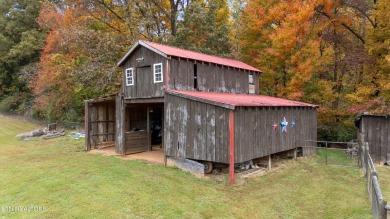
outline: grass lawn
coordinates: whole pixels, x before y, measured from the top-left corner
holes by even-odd
[[[390,204],[390,168],[389,166],[385,166],[381,165],[383,166],[377,166],[375,167],[378,173],[378,177],[381,190],[382,190],[382,194],[385,200]]]
[[[336,165],[346,166],[353,167],[358,167],[358,157],[356,156],[348,156],[344,150],[329,148],[319,148],[315,149],[317,150],[316,152],[318,156],[316,158],[317,163],[321,164]]]
[[[365,188],[364,179],[359,169],[319,165],[312,159],[302,159],[298,161],[289,161],[285,167],[272,171],[264,176],[250,179],[234,186],[212,179],[199,179],[176,168],[135,161],[124,160],[113,157],[84,153],[84,140],[73,140],[66,136],[49,140],[38,140],[25,142],[16,140],[14,135],[37,128],[33,124],[0,116],[0,217],[33,218],[202,218],[370,218],[370,205]],[[44,211],[26,212],[11,212],[5,209],[10,206],[38,206],[44,208]]]

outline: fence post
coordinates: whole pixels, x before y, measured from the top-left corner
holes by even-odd
[[[378,215],[380,219],[387,219],[387,208],[386,210],[387,201],[386,201],[382,199],[380,200],[379,201],[379,210]]]
[[[365,168],[366,172],[365,170],[365,176],[367,180],[369,176],[368,174],[369,172],[369,167],[368,152],[369,154],[368,148],[368,144],[369,143],[365,142],[363,147],[364,149],[364,154]]]
[[[327,158],[328,154],[328,150],[327,141],[326,143],[326,148],[325,152],[326,166],[328,163],[328,156]]]

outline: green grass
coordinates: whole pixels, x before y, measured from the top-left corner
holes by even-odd
[[[285,167],[272,171],[264,176],[242,181],[233,186],[213,179],[199,179],[176,168],[135,161],[123,160],[113,157],[84,153],[83,140],[71,140],[67,136],[55,139],[23,142],[15,139],[16,134],[34,129],[36,125],[0,116],[0,208],[0,218],[135,218],[370,218],[370,205],[361,173],[358,169],[317,165],[313,158],[287,162]],[[38,212],[14,212],[4,211],[5,206],[41,206],[46,210]]]
[[[390,168],[389,166],[385,166],[381,165],[383,166],[377,166],[375,167],[378,173],[378,177],[381,190],[382,190],[382,194],[385,200],[390,204],[390,184],[389,186],[390,178]]]
[[[317,148],[317,155],[316,159],[317,163],[323,164],[334,165],[346,166],[353,167],[358,167],[358,157],[356,156],[348,156],[344,150],[329,148]]]

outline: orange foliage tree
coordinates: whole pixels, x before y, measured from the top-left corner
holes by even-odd
[[[371,13],[377,9],[376,4],[363,0],[350,1],[316,0],[267,1],[249,0],[242,16],[241,34],[239,44],[241,49],[240,56],[244,60],[263,70],[264,74],[260,79],[260,91],[265,94],[312,102],[321,105],[319,117],[321,125],[330,127],[339,124],[351,128],[353,117],[349,109],[358,103],[351,94],[366,92],[369,98],[373,99],[375,95],[371,87],[379,87],[369,82],[367,84],[367,75],[372,75],[368,69],[373,59],[368,52],[366,31],[377,28]]]

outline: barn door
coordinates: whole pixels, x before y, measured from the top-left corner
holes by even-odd
[[[134,106],[129,109],[127,116],[129,116],[129,122],[130,130],[126,131],[125,136],[125,154],[130,154],[144,152],[149,150],[150,134],[150,128],[148,124],[149,115],[148,107],[144,106]]]

